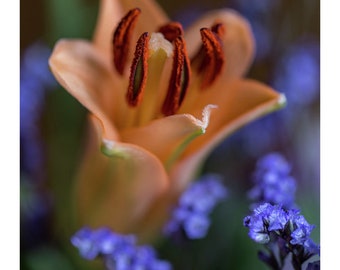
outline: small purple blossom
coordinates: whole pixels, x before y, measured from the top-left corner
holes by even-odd
[[[315,226],[308,223],[305,218],[301,215],[299,210],[295,209],[288,210],[279,205],[274,205],[267,203],[263,203],[253,210],[253,214],[245,217],[243,221],[244,226],[249,229],[248,236],[254,241],[258,243],[267,245],[268,249],[273,249],[270,256],[262,252],[260,257],[267,263],[273,263],[272,268],[276,269],[277,265],[283,264],[284,259],[277,263],[274,252],[273,246],[278,245],[279,258],[285,258],[290,252],[292,255],[292,262],[295,268],[300,265],[312,256],[319,254],[320,247],[314,243],[310,236],[311,233]],[[270,259],[271,255],[275,257]]]
[[[317,245],[311,240],[310,235],[312,231],[315,227],[315,225],[310,225],[302,215],[299,215],[299,212],[295,212],[290,219],[292,230],[290,243],[294,245],[300,245],[304,246],[306,253],[316,254],[319,253],[319,246]]]
[[[100,256],[103,260],[107,270],[127,270],[136,269],[147,270],[172,270],[170,263],[158,259],[155,251],[152,247],[147,245],[141,246],[137,246],[136,242],[137,240],[134,235],[124,235],[115,233],[107,228],[101,228],[93,230],[88,227],[83,227],[71,237],[71,243],[78,248],[80,255],[87,260],[92,260]]]
[[[266,155],[259,159],[256,165],[257,171],[257,173],[261,175],[262,174],[269,171],[273,171],[280,175],[288,175],[291,171],[291,166],[287,161],[280,153],[274,152]]]
[[[173,211],[170,219],[164,227],[163,231],[166,236],[174,236],[180,233],[184,233],[184,236],[189,239],[199,239],[205,237],[210,226],[210,222],[209,215],[217,204],[227,196],[227,190],[222,183],[222,179],[219,175],[209,174],[202,177],[197,181],[190,185],[186,191],[182,195],[179,199],[178,204]]]
[[[282,208],[281,206],[277,205],[274,206],[268,203],[265,203],[260,205],[254,209],[254,215],[245,217],[243,224],[249,228],[249,237],[256,242],[263,244],[270,243],[270,233],[279,230],[283,230],[288,221],[286,212]]]
[[[294,178],[289,175],[291,171],[291,166],[280,153],[270,153],[259,159],[256,165],[256,169],[253,177],[254,187],[249,191],[248,196],[253,200],[260,203],[264,202],[268,202],[274,204],[282,204],[286,209],[294,207],[295,196],[296,186],[296,182]]]
[[[195,214],[195,213],[188,216],[188,217],[183,223],[183,227],[189,239],[198,239],[202,238],[206,235],[210,225],[210,221],[208,217],[204,214]]]
[[[75,234],[71,239],[71,243],[80,250],[79,251],[79,252],[82,257],[88,260],[92,260],[97,257],[100,251],[99,249],[99,245],[95,242],[92,231],[90,228],[84,227]]]

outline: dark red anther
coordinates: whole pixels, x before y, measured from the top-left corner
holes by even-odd
[[[167,94],[162,107],[162,113],[166,116],[172,115],[176,113],[184,99],[186,92],[188,88],[191,74],[189,58],[188,57],[183,37],[179,35],[173,42],[174,46],[174,50],[173,63],[169,85]]]
[[[220,74],[222,70],[224,63],[224,54],[221,41],[217,34],[210,30],[206,28],[201,28],[201,36],[204,50],[205,54],[200,66],[198,68],[198,72],[203,74],[203,79],[201,84],[201,88],[204,89],[210,86],[216,79]]]
[[[114,65],[118,73],[122,75],[124,71],[126,65],[132,36],[133,30],[136,24],[138,18],[141,12],[140,8],[136,8],[129,11],[122,19],[118,25],[114,33],[113,38],[113,59]]]
[[[224,25],[220,23],[216,23],[210,29],[206,28],[202,28],[200,31],[201,33],[202,45],[198,52],[192,60],[192,65],[195,66],[197,72],[202,75],[201,89],[204,89],[210,86],[218,77],[220,75],[224,65],[225,60],[224,58],[223,45],[221,39],[225,32]]]
[[[128,104],[133,107],[137,106],[141,101],[146,83],[147,78],[148,66],[148,52],[149,34],[145,31],[140,37],[137,42],[136,49],[134,54],[134,58],[132,62],[130,74],[128,90],[126,95]]]
[[[220,38],[222,38],[225,33],[225,28],[223,24],[221,23],[217,23],[215,24],[211,27],[211,31],[215,33]]]
[[[173,42],[178,36],[182,36],[184,32],[181,24],[177,22],[171,22],[167,24],[162,26],[161,26],[157,32],[159,32],[163,34],[165,38],[166,39],[171,42]]]

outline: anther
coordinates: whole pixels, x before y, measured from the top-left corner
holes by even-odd
[[[137,106],[141,101],[146,83],[148,69],[148,65],[147,61],[148,57],[148,52],[149,34],[145,31],[140,37],[137,42],[136,49],[134,55],[131,67],[129,82],[128,90],[126,95],[128,104],[133,107]]]
[[[163,34],[165,38],[166,39],[171,42],[173,42],[178,36],[182,36],[184,32],[181,24],[177,22],[171,22],[167,24],[162,26],[161,26],[157,32],[159,32]]]
[[[127,59],[131,41],[133,30],[136,24],[137,19],[141,12],[141,9],[136,8],[129,11],[122,19],[118,25],[114,33],[113,38],[113,59],[114,65],[118,73],[122,75],[124,72],[125,67],[127,63]]]
[[[225,33],[225,29],[224,24],[220,23],[218,23],[214,24],[211,28],[211,31],[215,33],[221,40],[222,38]]]
[[[173,42],[174,48],[173,64],[171,74],[168,90],[167,94],[162,107],[162,113],[166,116],[172,115],[176,113],[184,99],[189,83],[191,74],[189,58],[188,57],[184,41],[182,36],[178,36]]]
[[[222,45],[221,38],[224,33],[224,28],[222,24],[214,24],[211,29],[203,28],[200,30],[202,42],[202,46],[192,61],[192,65],[196,67],[197,72],[200,74],[202,73],[202,77],[201,88],[204,89],[210,86],[216,79],[220,74],[223,68],[225,60]]]

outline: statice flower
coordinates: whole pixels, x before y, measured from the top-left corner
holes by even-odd
[[[124,235],[113,232],[110,229],[103,227],[93,230],[88,227],[84,227],[74,234],[71,239],[71,243],[78,248],[80,255],[85,259],[92,260],[98,257],[101,257],[107,270],[130,270],[134,269],[147,270],[172,270],[171,265],[167,261],[159,260],[153,247],[146,245],[142,246],[138,246],[136,237],[133,235]]]
[[[255,242],[266,245],[270,252],[270,255],[260,251],[259,255],[260,259],[269,265],[273,269],[283,269],[285,262],[285,260],[291,253],[293,269],[300,269],[303,263],[313,256],[319,254],[320,250],[320,247],[314,243],[310,236],[311,233],[315,226],[308,223],[305,218],[301,215],[299,210],[295,209],[288,210],[283,208],[282,205],[273,205],[269,203],[264,203],[254,209],[252,215],[246,216],[242,224],[249,229],[249,237]]]
[[[185,192],[181,196],[176,207],[173,211],[170,219],[164,227],[164,234],[173,238],[186,239],[197,239],[204,238],[206,235],[210,226],[210,220],[209,216],[215,206],[227,196],[227,189],[222,183],[222,178],[218,175],[212,174],[208,174],[203,176],[195,182],[191,184]]]
[[[286,160],[280,153],[273,152],[266,155],[258,160],[255,171],[253,177],[254,186],[248,194],[250,199],[251,199],[258,203],[267,202],[274,204],[280,204],[284,207],[288,209],[294,207],[295,196],[296,186],[296,182],[294,178],[290,175],[291,170],[291,166]]]

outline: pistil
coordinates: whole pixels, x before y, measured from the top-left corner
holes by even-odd
[[[163,82],[169,81],[172,62],[173,50],[173,45],[167,40],[164,37],[161,33],[152,33],[150,36],[148,58],[148,76],[145,88],[143,92],[143,100],[138,107],[135,117],[135,123],[138,125],[143,125],[160,116],[160,111],[167,89],[167,84]]]

